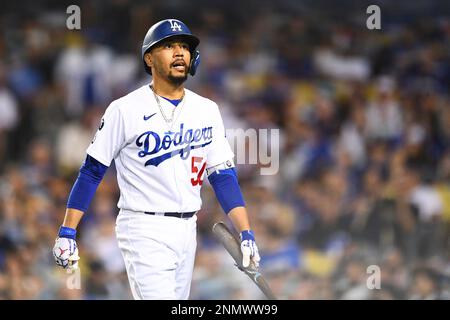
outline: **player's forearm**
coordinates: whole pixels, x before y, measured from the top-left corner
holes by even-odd
[[[71,208],[67,208],[66,211],[64,220],[62,225],[65,227],[70,227],[68,228],[76,229],[81,219],[84,214],[84,212],[76,209]]]
[[[103,165],[94,158],[88,155],[83,165],[80,169],[80,173],[72,188],[68,201],[67,207],[63,224],[62,226],[76,229],[84,213],[87,209],[95,193],[97,188],[103,177],[107,169],[107,167]]]
[[[246,208],[244,207],[234,207],[228,214],[228,215],[234,226],[238,232],[241,232],[245,230],[251,230],[250,225]]]

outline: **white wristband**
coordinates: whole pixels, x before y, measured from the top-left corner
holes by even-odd
[[[219,173],[219,170],[224,170],[229,169],[235,167],[235,165],[232,159],[231,159],[222,163],[206,169],[207,176],[210,176],[212,173],[217,172]]]

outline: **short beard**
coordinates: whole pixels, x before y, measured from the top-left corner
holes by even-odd
[[[166,76],[168,81],[170,82],[174,85],[179,86],[184,83],[187,79],[189,71],[189,67],[183,76],[179,77],[178,77],[173,76],[169,70],[169,74]],[[163,68],[161,68],[157,63],[155,66],[155,70],[161,77],[165,78],[164,73],[165,75],[165,72]]]
[[[168,75],[168,80],[173,84],[178,86],[182,84],[186,81],[188,76],[186,71],[185,76],[180,77],[176,77],[171,74]]]

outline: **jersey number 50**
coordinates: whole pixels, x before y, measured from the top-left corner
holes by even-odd
[[[202,166],[201,164],[204,158],[200,157],[197,157],[193,156],[191,165],[192,173],[196,175],[195,178],[191,178],[191,182],[192,186],[200,185],[201,186],[203,182],[202,178],[205,170],[206,165],[205,161]]]

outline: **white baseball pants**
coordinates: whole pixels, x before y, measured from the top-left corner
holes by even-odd
[[[145,299],[156,299],[187,300],[189,296],[196,250],[196,215],[187,219],[172,217],[149,215],[142,212],[137,212],[126,210],[121,210],[116,221],[116,233],[118,244],[123,256],[133,297],[138,300]]]

